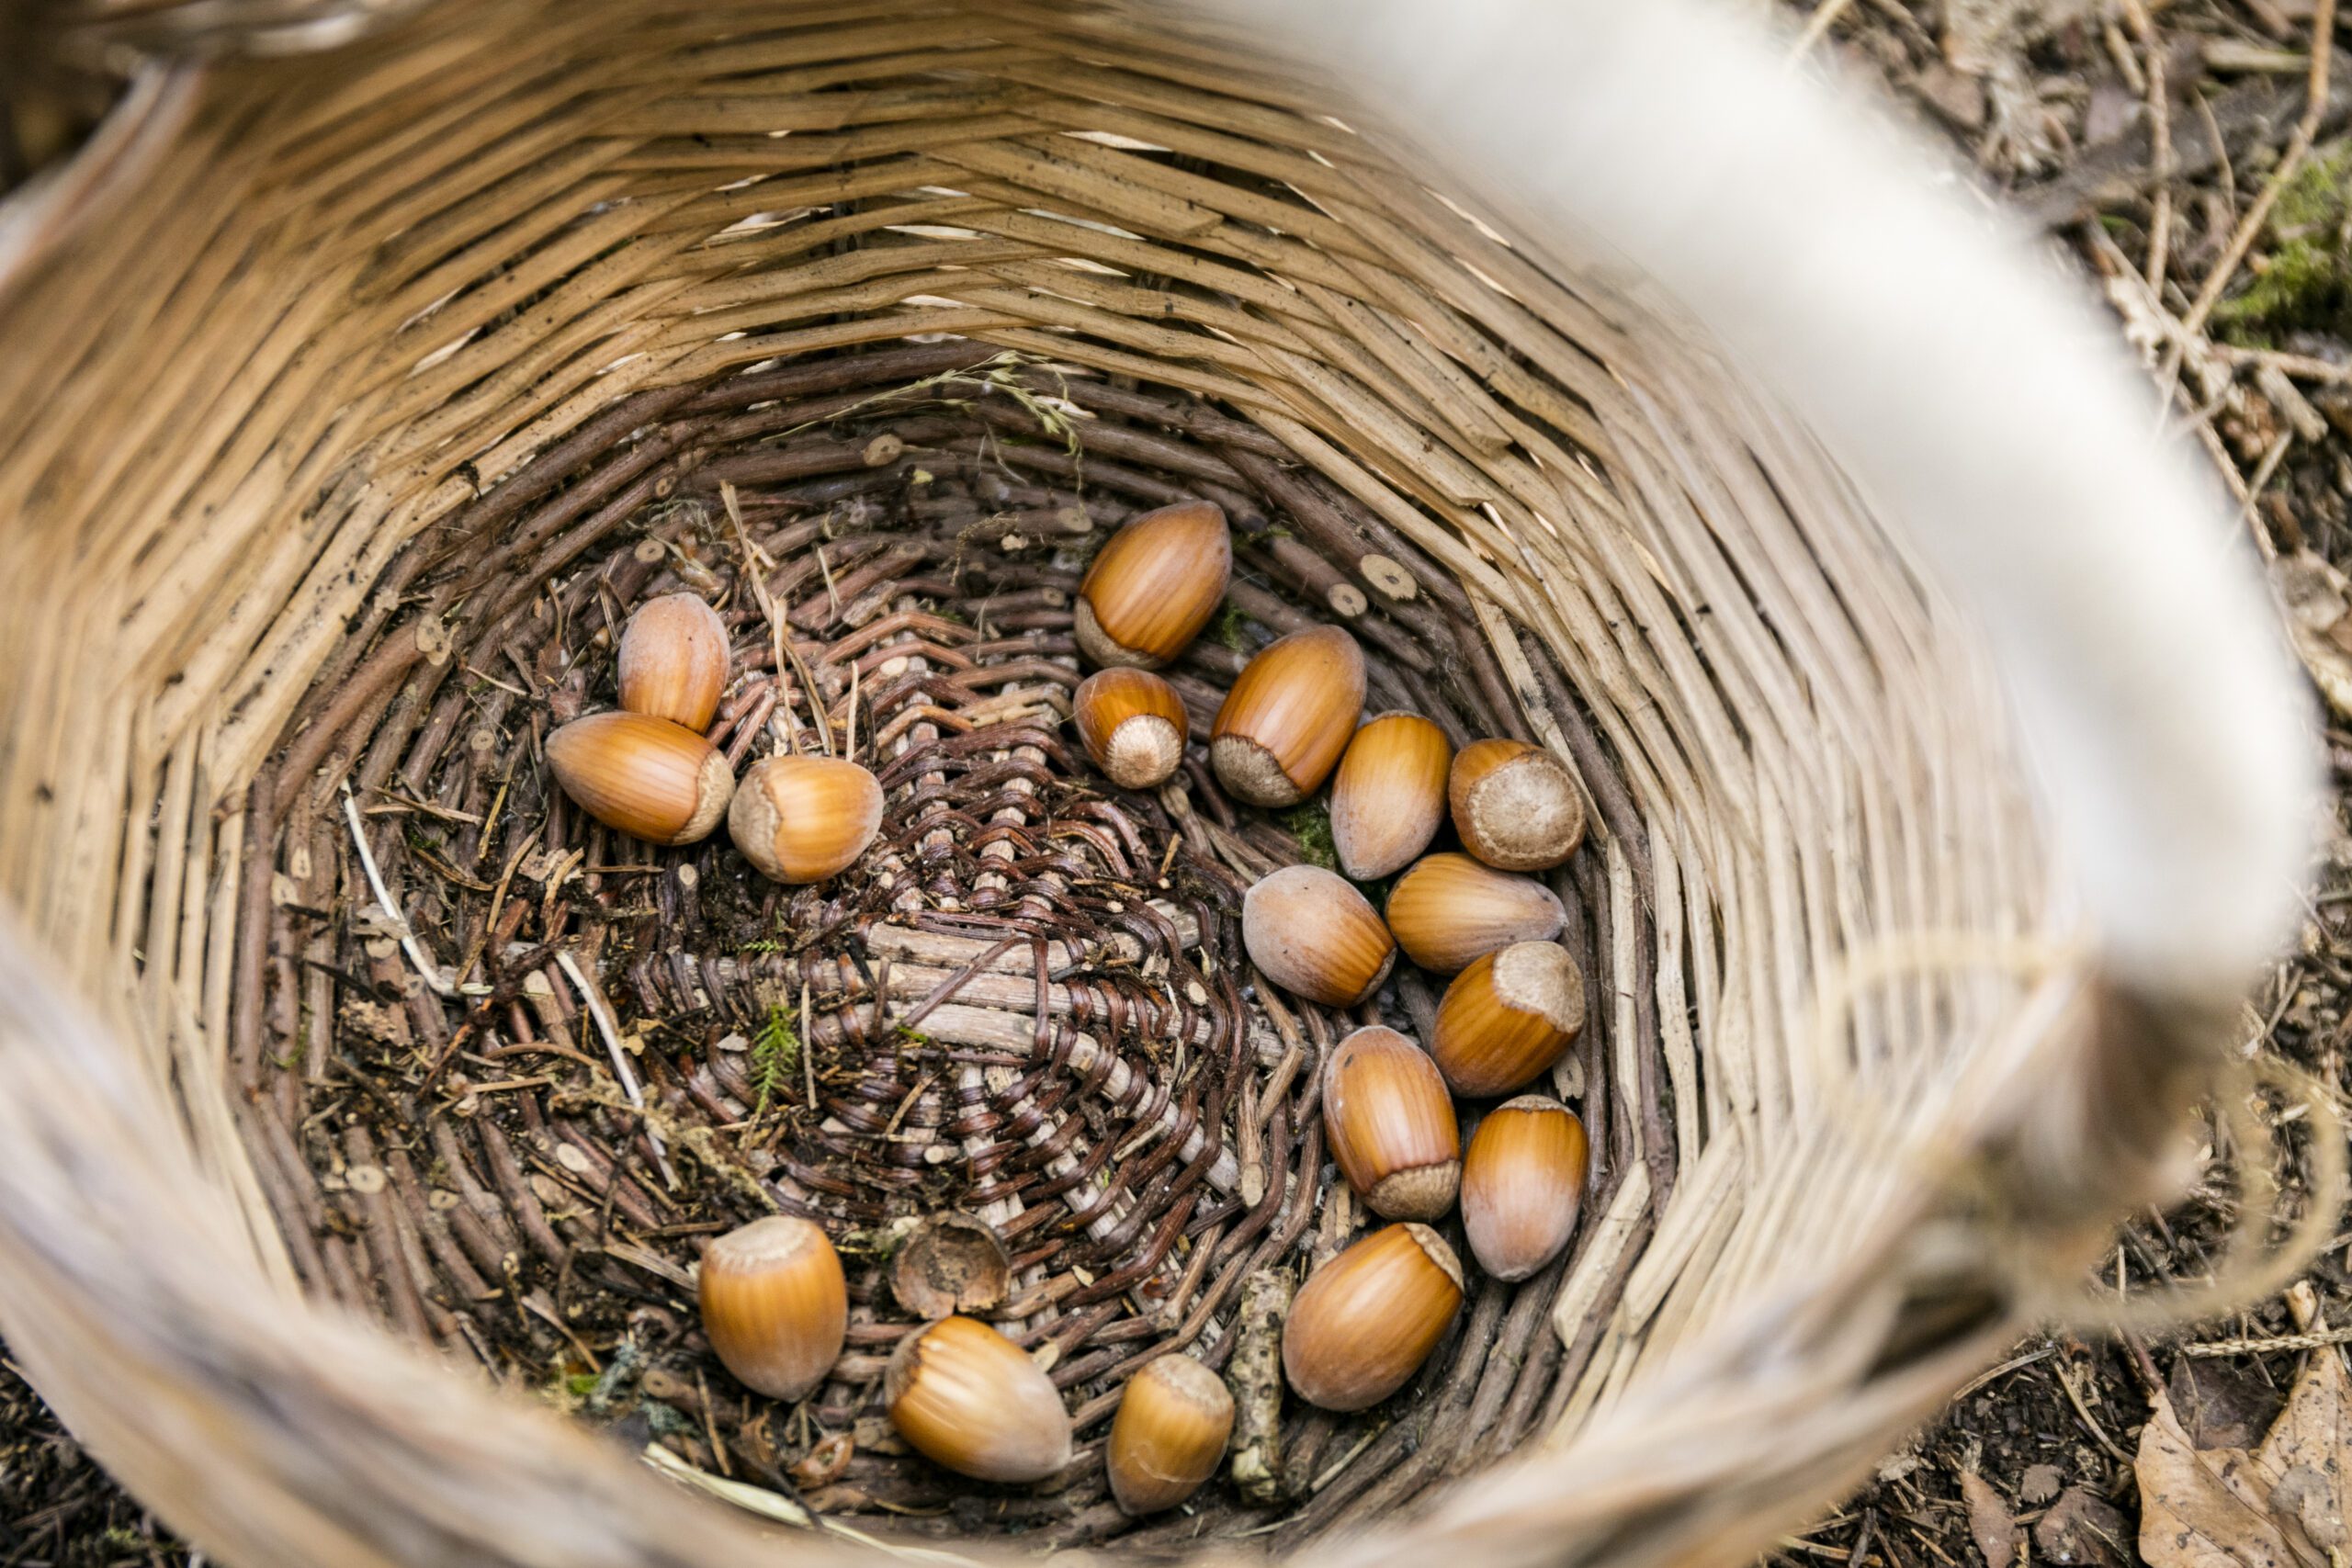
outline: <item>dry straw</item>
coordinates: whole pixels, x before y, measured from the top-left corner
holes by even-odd
[[[1594,1015],[1561,1079],[1593,1124],[1597,1165],[1574,1251],[1522,1289],[1486,1288],[1437,1370],[1387,1426],[1310,1425],[1293,1496],[1159,1527],[1151,1545],[1275,1543],[1331,1562],[1737,1563],[1841,1485],[2080,1277],[2119,1213],[2150,1197],[2177,1118],[2204,1085],[2215,1021],[2107,985],[2053,895],[1979,636],[1918,575],[1819,444],[1680,320],[1503,237],[1424,165],[1364,134],[1340,88],[1222,33],[1120,4],[485,1],[461,6],[92,6],[72,43],[172,60],[359,43],[303,61],[151,65],[87,161],[0,212],[0,1331],[77,1433],[175,1529],[239,1564],[865,1562],[875,1535],[732,1475],[665,1476],[364,1320],[469,1359],[505,1258],[683,1282],[687,1253],[580,1230],[727,1163],[714,1116],[821,1094],[808,1049],[758,1080],[724,1060],[681,1087],[618,1031],[640,998],[709,1008],[757,993],[778,1029],[848,1049],[845,995],[899,1032],[1008,1053],[1047,1039],[1148,1132],[1102,1167],[1118,1204],[1201,1218],[1189,1342],[1211,1348],[1252,1310],[1243,1263],[1278,1273],[1322,1249],[1312,1066],[1338,1015],[1240,1002],[1215,898],[1068,923],[1067,941],[1168,955],[1207,999],[1171,998],[1168,1036],[1232,1069],[1154,1109],[1112,1084],[1124,998],[1056,979],[1069,951],[899,929],[879,977],[786,953],[662,974],[489,940],[642,854],[545,806],[531,728],[613,609],[720,558],[757,567],[729,607],[762,693],[721,719],[729,750],[864,736],[894,789],[951,778],[959,736],[1015,733],[984,803],[1009,833],[1060,804],[1055,672],[978,681],[1011,630],[1067,626],[1066,589],[1014,541],[1204,493],[1243,524],[1243,618],[1260,632],[1341,616],[1367,643],[1375,701],[1544,743],[1577,763],[1593,796],[1591,840],[1562,876]],[[337,1044],[330,906],[376,941],[368,995],[418,1031],[427,1089],[492,1027],[582,1069],[571,1100],[507,1132],[379,1147],[380,1125],[307,1121]],[[1190,806],[1181,787],[1140,814],[1140,839],[1232,883],[1297,851]],[[792,530],[795,516],[922,474],[950,500],[908,540]],[[499,852],[457,865],[371,813],[438,812]],[[1009,848],[956,863],[966,896],[1030,897],[1042,874]],[[691,932],[708,859],[661,874],[662,912]],[[518,1290],[524,1332],[571,1336],[564,1312]],[[1065,1371],[1125,1365],[1090,1321]],[[729,1166],[726,1201],[773,1201],[775,1185]],[[1153,1138],[1196,1151],[1168,1169],[1128,1157]],[[967,622],[895,610],[923,594],[963,606]],[[528,1059],[500,1087],[530,1099],[550,1078]],[[987,1532],[902,1553],[1001,1552]],[[480,1185],[445,1222],[424,1188]],[[1013,1199],[1066,1195],[1047,1165]]]

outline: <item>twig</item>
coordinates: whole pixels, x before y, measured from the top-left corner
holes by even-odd
[[[557,954],[558,963],[578,990],[587,1010],[605,1043],[617,1077],[630,1104],[642,1112],[645,1100],[635,1075],[628,1061],[614,1023],[608,1016],[603,999],[589,981],[571,952],[565,949]],[[666,1185],[674,1191],[679,1188],[676,1176],[667,1161],[664,1142],[648,1120],[645,1124],[646,1134]]]
[[[786,666],[787,639],[773,597],[764,581],[770,559],[752,540],[743,522],[738,494],[731,482],[722,480],[719,491],[723,509],[735,531],[744,557],[744,567],[755,599],[770,631],[774,661],[780,681]],[[781,717],[786,746],[792,752],[799,750],[794,719],[788,701],[780,701],[774,711]]]
[[[2089,1411],[2067,1370],[2063,1359],[2053,1363],[2053,1371],[2068,1400],[2092,1436],[2119,1462],[2128,1466],[2132,1463],[2132,1457],[2115,1443]]]
[[[455,998],[462,992],[443,976],[401,910],[386,887],[368,841],[356,801],[347,782],[344,788],[345,811],[368,884],[377,902],[396,929],[401,942],[416,970],[433,991],[445,998]],[[468,987],[463,994],[489,995],[489,987]]]
[[[1791,50],[1789,58],[1792,62],[1803,59],[1852,4],[1850,0],[1823,0],[1809,17],[1800,36]]]
[[[2180,1354],[2196,1359],[2217,1359],[2314,1349],[2331,1346],[2352,1344],[2352,1325],[2290,1335],[2260,1337],[2241,1337],[2196,1343],[2182,1347]]]
[[[2151,120],[2154,188],[2145,278],[2160,297],[2168,270],[2170,233],[2173,213],[2171,189],[2174,159],[2165,58],[2142,0],[2122,0],[2122,10],[2146,59],[2144,90]]]

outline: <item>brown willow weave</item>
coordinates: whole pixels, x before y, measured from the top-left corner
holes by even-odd
[[[1088,548],[1135,509],[1205,495],[1237,523],[1235,612],[1176,671],[1197,726],[1246,647],[1309,619],[1345,621],[1372,655],[1371,702],[1552,746],[1581,769],[1596,827],[1560,882],[1595,1008],[1562,1082],[1594,1131],[1595,1178],[1571,1255],[1521,1289],[1481,1284],[1427,1374],[1370,1420],[1289,1412],[1274,1501],[1220,1491],[1129,1538],[1166,1547],[1228,1534],[1350,1561],[1736,1562],[1846,1481],[2014,1329],[2021,1258],[2068,1270],[2071,1206],[2027,1224],[2013,1189],[2040,1168],[1977,1156],[2081,1077],[2083,977],[2014,956],[2044,922],[2037,850],[1974,639],[1918,581],[1822,450],[1679,322],[1470,216],[1328,85],[1227,38],[1122,4],[484,3],[424,8],[340,53],[150,74],[99,161],[49,192],[0,307],[0,564],[19,595],[0,616],[0,878],[21,925],[0,976],[0,1326],[65,1418],[175,1526],[233,1562],[691,1562],[858,1555],[838,1516],[912,1507],[898,1531],[1091,1541],[1118,1534],[1092,1455],[1119,1377],[1170,1345],[1220,1359],[1290,1278],[1363,1223],[1320,1168],[1312,1068],[1345,1020],[1251,988],[1233,926],[1238,887],[1307,851],[1312,824],[1231,812],[1196,766],[1159,796],[1108,798],[1069,749],[1069,591]],[[947,1488],[874,1425],[873,1376],[903,1322],[863,1281],[850,1353],[816,1407],[857,1445],[844,1470],[701,1372],[684,1288],[696,1239],[778,1201],[870,1227],[939,1200],[987,1210],[1014,1253],[1013,1325],[1057,1359],[1087,1450],[1061,1495]],[[655,852],[583,824],[549,789],[538,751],[548,725],[609,698],[609,637],[638,596],[684,584],[725,601],[747,671],[719,729],[740,756],[786,688],[744,589],[762,572],[839,738],[855,723],[894,794],[878,874],[791,896],[751,883],[723,849]],[[834,1518],[781,1541],[488,1380],[580,1368],[592,1416],[643,1393],[632,1436],[773,1519]],[[804,1037],[796,1085],[747,1048],[780,1007]],[[1408,976],[1378,1016],[1426,1025],[1428,991]]]

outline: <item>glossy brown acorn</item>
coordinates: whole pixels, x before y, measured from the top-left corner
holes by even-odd
[[[749,769],[728,813],[729,831],[736,847],[767,877],[787,885],[824,881],[854,863],[877,833],[884,809],[883,792],[874,775],[861,764],[841,758],[790,754],[772,757]]]
[[[1551,940],[1564,928],[1565,911],[1557,897],[1532,877],[1498,872],[1464,854],[1449,852],[1426,856],[1404,874],[1392,887],[1385,908],[1385,919],[1395,938],[1413,963],[1436,974],[1453,974],[1479,956],[1517,942]]]
[[[1489,865],[1507,871],[1535,871],[1558,865],[1575,852],[1586,830],[1582,792],[1569,766],[1549,750],[1517,740],[1487,739],[1466,747],[1454,758],[1449,782],[1449,797],[1456,831],[1470,852]]]
[[[1561,1102],[1537,1094],[1507,1100],[1481,1120],[1464,1157],[1460,1190],[1463,1223],[1470,1248],[1483,1269],[1497,1280],[1514,1282],[1533,1275],[1561,1252],[1573,1234],[1587,1178],[1589,1153],[1587,1136],[1581,1121]]]
[[[1054,1475],[1069,1464],[1072,1450],[1071,1425],[1054,1385],[1031,1357],[997,1330],[970,1317],[947,1316],[903,1337],[887,1366],[883,1383],[887,1411],[895,1427],[910,1445],[941,1466],[979,1480],[1008,1483],[1035,1482]]]
[[[1169,1354],[1148,1363],[1131,1379],[1123,1393],[1105,1450],[1106,1468],[1114,1497],[1124,1512],[1138,1516],[1177,1506],[1195,1492],[1215,1472],[1229,1439],[1235,1415],[1233,1400],[1218,1376],[1187,1355]]]
[[[1333,777],[1329,810],[1333,844],[1343,873],[1357,882],[1394,874],[1425,850],[1445,818],[1452,748],[1442,729],[1428,718],[1408,713],[1388,713],[1367,721],[1353,735]]]
[[[658,844],[673,845],[699,840],[709,833],[728,809],[737,784],[725,757],[697,733],[664,720],[623,711],[583,716],[553,731],[545,744],[548,761],[564,793],[593,818],[616,830]]]
[[[1584,1023],[1585,1000],[1582,978],[1572,956],[1555,942],[1519,942],[1473,961],[1452,983],[1439,1002],[1430,1053],[1455,1094],[1476,1098],[1509,1093],[1532,1081],[1557,1061]]]
[[[806,1219],[774,1214],[733,1230],[710,1242],[699,1264],[697,1292],[705,1335],[728,1371],[749,1388],[775,1399],[797,1401],[822,1382],[841,1353],[846,1330],[847,1297],[844,1274],[837,1253],[822,1229]]]
[[[1181,699],[1165,680],[1146,671],[1114,667],[1097,671],[1080,683],[1073,697],[1073,716],[1088,754],[1113,783],[1127,789],[1154,788],[1170,777],[1180,764],[1189,734],[1189,719]]]
[[[729,674],[730,651],[725,626],[717,612],[698,595],[684,591],[647,600],[631,615],[621,635],[617,657],[620,705],[628,712],[666,719],[699,732],[710,725]]]
[[[1292,806],[1313,793],[1329,777],[1354,733],[1365,690],[1365,669],[1361,649],[1351,634],[1334,626],[1313,626],[1282,637],[1254,656],[1235,680],[1212,725],[1211,761],[1223,787],[1238,801],[1263,807]]]
[[[1100,666],[1152,668],[1170,662],[1190,644],[1214,615],[1226,592],[1231,567],[1231,540],[1225,514],[1216,503],[1194,500],[1159,508],[1133,518],[1101,547],[1081,581],[1074,614],[1074,635],[1083,653]]]
[[[1335,1045],[1325,1065],[1322,1089],[1326,1134],[1333,1157],[1350,1185],[1377,1214],[1392,1219],[1433,1221],[1453,1206],[1461,1172],[1458,1121],[1444,1080],[1427,1053],[1394,1030],[1375,1025],[1355,1031]]]
[[[1293,1389],[1310,1404],[1341,1413],[1371,1407],[1403,1387],[1434,1350],[1463,1301],[1463,1274],[1459,1261],[1442,1238],[1424,1224],[1407,1223],[1388,1226],[1356,1242],[1317,1269],[1298,1292],[1283,1327],[1282,1351],[1285,1374]]]
[[[1355,887],[1332,871],[1303,864],[1283,868],[1258,881],[1245,896],[1242,915],[1243,942],[1252,962],[1268,979],[1304,998],[1334,1007],[1351,1007],[1370,995],[1387,976],[1394,964],[1395,944],[1381,919]]]

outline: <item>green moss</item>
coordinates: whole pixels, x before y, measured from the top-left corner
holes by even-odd
[[[2211,311],[2218,333],[2238,346],[2262,346],[2294,330],[2352,331],[2352,259],[2341,239],[2352,194],[2352,140],[2317,150],[2282,187],[2266,225],[2263,246],[2246,266],[2246,277]]]
[[[1280,815],[1282,825],[1298,843],[1303,853],[1310,863],[1335,871],[1338,865],[1328,807],[1318,800],[1310,800],[1290,808]]]
[[[1250,620],[1238,604],[1228,600],[1221,607],[1208,632],[1210,637],[1236,652],[1249,652],[1249,643],[1246,629]]]
[[[797,1032],[795,1010],[781,1003],[771,1003],[764,1022],[751,1044],[753,1080],[757,1087],[757,1098],[752,1115],[763,1113],[776,1091],[789,1085],[799,1066],[802,1043]]]

